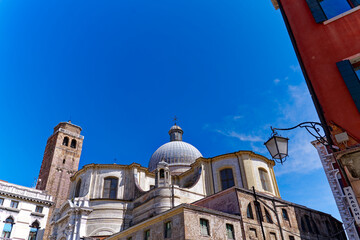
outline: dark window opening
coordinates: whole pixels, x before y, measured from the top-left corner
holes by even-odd
[[[258,202],[254,202],[256,213],[257,218],[258,220],[263,222],[264,221],[261,209],[260,203]]]
[[[159,171],[160,178],[164,178],[165,176],[164,169],[160,169],[160,173]]]
[[[72,139],[70,147],[72,148],[76,148],[76,145],[77,143],[75,139]]]
[[[64,158],[63,160],[63,164],[65,164],[66,160]]]
[[[75,193],[74,197],[79,197],[80,196],[81,184],[81,179],[78,180],[80,181],[78,181],[75,189]]]
[[[269,223],[273,223],[270,213],[265,209],[266,222],[267,221]]]
[[[35,212],[40,213],[44,212],[43,211],[43,206],[36,206]]]
[[[235,239],[234,228],[232,224],[226,224],[226,228],[227,236],[228,239]]]
[[[171,222],[169,221],[170,222],[166,222],[164,225],[164,237],[167,238],[171,238],[172,233],[171,231],[172,225],[171,227]]]
[[[221,180],[222,190],[224,190],[234,186],[235,185],[234,183],[233,172],[231,168],[227,168],[220,171],[220,176]]]
[[[150,238],[150,230],[146,230],[144,233],[144,240],[149,240]]]
[[[68,146],[69,140],[69,138],[68,137],[64,137],[62,145],[67,146]]]
[[[249,203],[247,209],[247,218],[252,219],[254,219],[253,211],[252,208],[251,203]]]
[[[3,205],[4,199],[2,198],[0,198],[0,206]]]
[[[293,236],[289,236],[289,240],[295,240],[295,237]]]
[[[289,221],[289,217],[286,209],[282,209],[282,215],[284,220]]]
[[[209,225],[209,221],[205,219],[200,219],[201,235],[208,236],[210,236]]]
[[[117,178],[109,177],[104,179],[104,183],[103,198],[116,199],[117,197],[117,190],[118,180]]]
[[[277,240],[276,234],[272,232],[270,232],[270,240]]]

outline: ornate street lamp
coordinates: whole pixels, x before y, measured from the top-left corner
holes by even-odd
[[[272,128],[271,126],[272,133],[270,139],[263,144],[267,147],[267,148],[271,156],[275,161],[280,163],[283,164],[286,160],[287,155],[288,157],[288,138],[282,137],[278,135],[277,130],[281,131],[285,131],[294,129],[298,127],[303,128],[304,128],[313,136],[324,145],[328,145],[328,142],[325,137],[321,133],[321,128],[323,131],[323,128],[321,124],[317,122],[303,122],[293,127],[281,129],[282,128]]]
[[[282,164],[286,159],[286,158],[288,155],[288,140],[290,139],[283,137],[280,136],[271,128],[273,131],[271,138],[266,142],[264,143],[268,150],[272,158],[276,161]]]

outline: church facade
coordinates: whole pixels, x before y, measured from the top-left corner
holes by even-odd
[[[183,130],[176,124],[169,131],[170,141],[157,149],[152,156],[148,168],[135,163],[129,165],[109,164],[88,164],[78,171],[70,178],[68,198],[55,211],[51,218],[52,231],[49,239],[60,240],[91,239],[200,239],[236,239],[256,239],[278,239],[312,239],[345,239],[341,227],[341,223],[327,214],[285,201],[281,199],[273,168],[275,162],[251,151],[242,151],[206,158],[192,145],[182,141]],[[291,219],[292,224],[280,220],[275,206],[282,206],[282,213],[289,212],[285,218]],[[177,216],[172,220],[166,221],[170,216]],[[220,232],[213,231],[219,225]],[[208,217],[198,217],[202,214]],[[63,141],[60,136],[59,142]],[[209,229],[212,229],[212,236]]]

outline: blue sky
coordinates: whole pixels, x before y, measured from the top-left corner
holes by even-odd
[[[270,0],[263,1],[215,0],[152,1],[146,0],[70,1],[38,0],[32,1],[0,0],[0,106],[1,112],[0,165],[3,169],[0,179],[31,187],[38,174],[47,138],[51,135],[53,127],[59,122],[71,119],[73,123],[81,126],[85,137],[80,165],[92,163],[113,163],[116,157],[117,163],[126,164],[136,162],[146,166],[153,152],[161,145],[169,140],[167,132],[173,123],[172,119],[176,115],[184,132],[184,140],[196,146],[206,158],[240,150],[250,150],[268,156],[263,143],[270,135],[270,126],[289,127],[304,121],[314,121],[318,120],[288,35],[279,11],[275,11]],[[281,195],[284,199],[329,213],[338,218],[338,212],[316,151],[310,143],[314,139],[303,130],[281,133],[291,138],[289,147],[290,157],[284,165],[275,167]]]

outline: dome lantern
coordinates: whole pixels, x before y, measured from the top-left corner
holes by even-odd
[[[176,124],[170,128],[169,132],[170,138],[170,142],[164,144],[155,151],[151,157],[149,164],[149,171],[154,171],[159,163],[163,161],[167,163],[170,171],[176,170],[177,171],[183,171],[189,167],[198,158],[203,156],[195,147],[188,143],[182,141],[183,130]]]
[[[170,128],[169,133],[170,137],[170,141],[182,141],[183,130],[175,123],[175,125]]]

